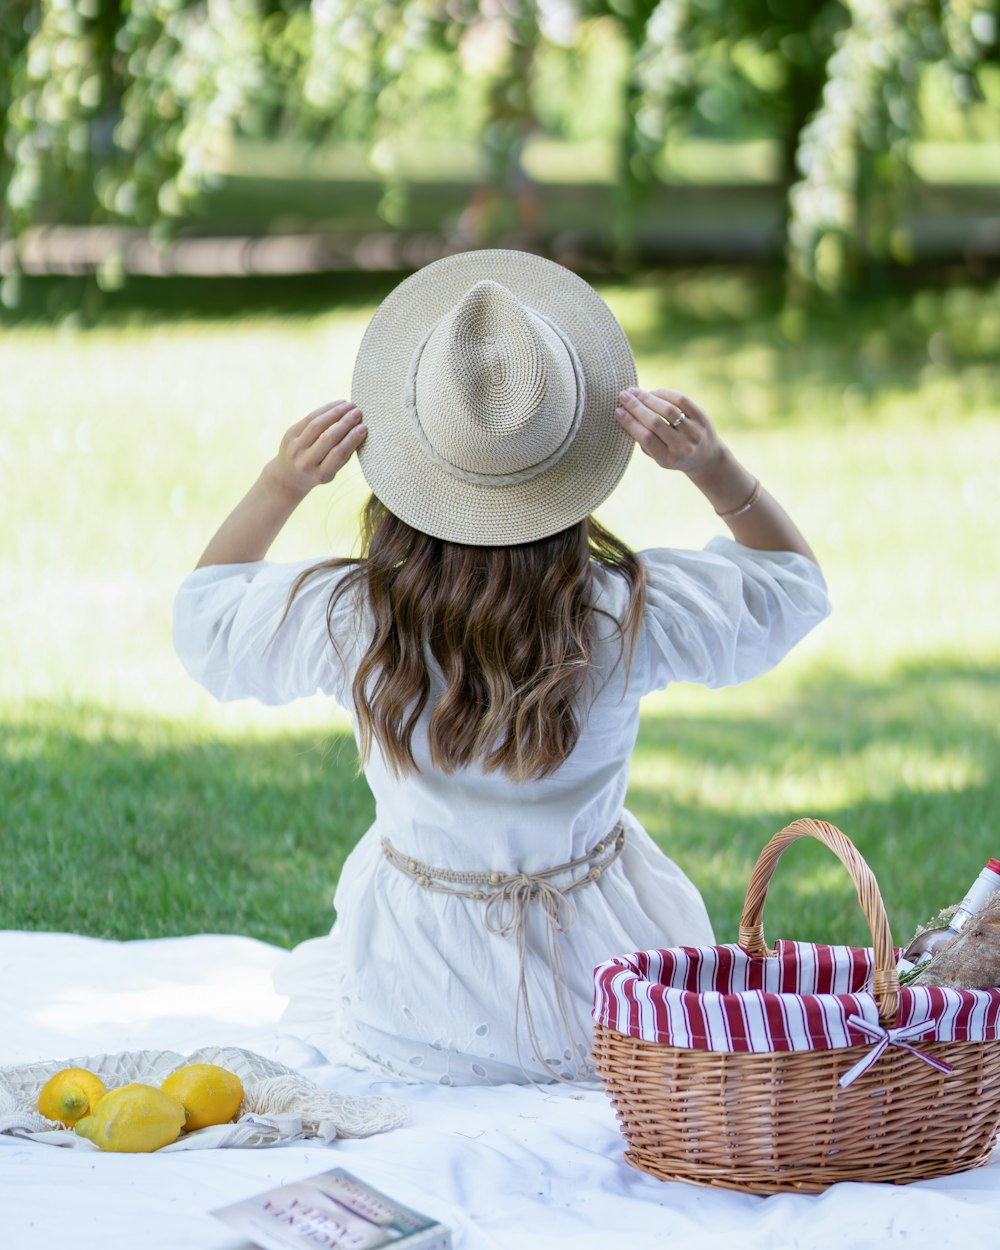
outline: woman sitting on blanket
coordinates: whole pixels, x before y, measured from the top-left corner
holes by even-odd
[[[597,293],[576,274],[532,254],[495,250],[456,255],[430,265],[397,286],[377,311],[359,349],[351,400],[325,404],[290,428],[256,483],[215,535],[175,601],[175,644],[188,672],[220,700],[250,697],[275,705],[323,691],[349,709],[377,816],[342,868],[332,932],[296,947],[278,973],[278,990],[291,998],[282,1026],[330,1058],[412,1080],[465,1084],[587,1078],[593,967],[615,954],[667,945],[712,943],[712,930],[699,892],[623,806],[642,696],[678,680],[718,686],[745,681],[773,667],[829,610],[825,584],[808,544],[783,510],[731,453],[698,403],[675,390],[640,390],[627,337]],[[657,548],[634,553],[590,515],[621,480],[636,442],[661,468],[683,472],[726,522],[734,538],[716,538],[701,552]],[[363,557],[276,565],[263,560],[277,534],[310,489],[330,483],[355,451],[373,495],[363,511]]]

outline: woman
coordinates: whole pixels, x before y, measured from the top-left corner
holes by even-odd
[[[377,818],[344,865],[335,899],[338,917],[330,935],[302,944],[279,972],[277,988],[291,998],[283,1025],[335,1060],[367,1065],[400,1078],[453,1084],[586,1078],[593,965],[613,955],[662,945],[711,943],[711,926],[698,891],[622,806],[642,695],[679,679],[715,686],[744,681],[772,667],[829,610],[824,581],[810,549],[790,518],[728,450],[700,405],[675,390],[640,390],[627,338],[594,289],[563,267],[526,253],[483,250],[437,261],[403,282],[377,310],[358,353],[351,400],[326,404],[292,427],[254,486],[216,534],[176,598],[174,642],[189,672],[218,698],[282,703],[323,690],[350,710]],[[621,479],[636,443],[663,468],[683,472],[727,523],[733,539],[715,538],[705,551],[631,551],[590,517]],[[364,512],[362,558],[275,566],[263,560],[274,538],[308,491],[330,482],[355,451],[373,495]]]

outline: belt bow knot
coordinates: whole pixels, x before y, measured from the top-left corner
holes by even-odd
[[[553,994],[567,1037],[571,1054],[579,1052],[578,1035],[584,1031],[574,1003],[568,1002],[566,971],[558,939],[572,924],[576,915],[567,895],[594,882],[621,854],[626,836],[622,823],[600,840],[588,853],[572,861],[533,873],[521,871],[507,876],[497,871],[463,871],[435,868],[401,854],[387,838],[382,840],[382,849],[387,861],[423,888],[433,892],[446,893],[485,902],[482,917],[484,926],[491,934],[515,941],[519,968],[519,982],[515,1013],[515,1044],[520,1055],[519,1022],[523,1011],[528,1036],[540,1065],[556,1080],[568,1080],[544,1058],[529,999],[527,980],[527,925],[531,904],[537,904],[545,921],[545,955],[553,986]],[[581,867],[587,870],[562,886],[553,884],[550,878],[571,873]],[[576,1031],[570,1018],[571,1008],[576,1020]]]

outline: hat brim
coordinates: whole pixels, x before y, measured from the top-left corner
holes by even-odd
[[[497,249],[462,253],[433,262],[398,285],[378,308],[363,337],[354,369],[352,398],[361,411],[369,432],[357,455],[371,492],[394,514],[413,527],[434,537],[472,545],[509,545],[544,538],[584,519],[609,496],[624,474],[635,444],[613,418],[620,391],[637,381],[630,344],[610,309],[588,283],[561,265],[530,253]],[[493,279],[514,293],[526,306],[546,316],[575,347],[585,378],[585,404],[578,433],[564,455],[549,469],[524,482],[502,486],[484,485],[455,476],[427,456],[406,410],[406,383],[414,356],[430,330],[479,280]]]

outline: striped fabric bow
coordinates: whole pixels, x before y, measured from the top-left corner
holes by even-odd
[[[929,1020],[918,1022],[905,1026],[886,1029],[879,1025],[873,1025],[856,1014],[847,1018],[848,1025],[863,1033],[877,1044],[838,1079],[840,1087],[845,1089],[878,1061],[888,1046],[893,1045],[910,1052],[923,1062],[944,1073],[952,1073],[952,1066],[909,1045],[909,1040],[916,1040],[935,1028],[935,1021]]]

